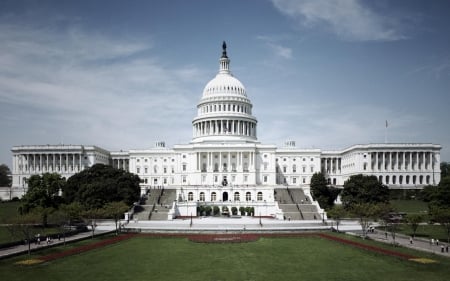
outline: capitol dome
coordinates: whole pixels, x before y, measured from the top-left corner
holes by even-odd
[[[256,126],[257,120],[252,114],[252,104],[247,95],[246,90],[242,83],[232,75],[229,68],[230,62],[226,50],[226,43],[224,42],[222,46],[223,50],[221,58],[219,60],[220,66],[218,74],[212,80],[208,82],[204,88],[201,100],[197,106],[198,110],[198,114],[193,121],[193,142],[212,141],[246,141],[256,142]]]

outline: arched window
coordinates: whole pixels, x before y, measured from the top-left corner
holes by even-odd
[[[246,192],[246,201],[251,201],[251,192]]]
[[[296,166],[295,163],[292,167],[293,173],[296,173]]]
[[[263,200],[263,196],[262,192],[258,192],[257,195],[257,201],[262,201]]]
[[[200,196],[199,200],[204,202],[205,200],[205,193],[204,192],[200,192]]]
[[[194,193],[190,192],[188,194],[188,201],[193,201],[193,194]]]
[[[234,201],[240,201],[240,196],[239,192],[235,192],[234,195]]]
[[[216,201],[217,196],[216,193],[217,192],[212,192],[211,195],[211,201]]]

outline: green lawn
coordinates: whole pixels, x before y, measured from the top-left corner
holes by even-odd
[[[430,256],[440,262],[435,264],[422,264],[365,251],[324,239],[312,237],[296,238],[263,238],[256,242],[240,244],[204,244],[194,243],[182,238],[161,238],[139,237],[100,249],[43,264],[31,266],[14,265],[14,261],[26,259],[24,256],[0,261],[0,270],[3,280],[84,280],[134,280],[271,280],[384,280],[447,280],[450,275],[450,259]],[[413,252],[422,257],[430,257],[428,254]]]
[[[0,205],[0,222],[2,222],[13,216],[16,216],[18,213],[18,207],[20,206],[21,202],[17,201],[13,202],[1,202]]]
[[[428,203],[423,201],[415,200],[391,200],[390,202],[393,207],[399,212],[411,213],[426,214],[428,213]]]

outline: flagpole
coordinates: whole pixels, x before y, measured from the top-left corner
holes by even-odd
[[[386,119],[385,126],[385,143],[387,143],[387,134],[388,122]]]

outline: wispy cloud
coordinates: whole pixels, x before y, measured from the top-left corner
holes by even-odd
[[[286,59],[292,59],[293,57],[293,52],[292,48],[287,47],[278,42],[279,40],[273,37],[268,36],[264,35],[259,35],[261,36],[257,36],[257,39],[263,41],[268,48],[272,51],[275,56],[280,57]]]
[[[178,142],[175,132],[187,134],[183,139],[190,137],[190,120],[195,112],[192,100],[197,100],[199,94],[191,90],[192,82],[200,78],[200,72],[194,65],[182,66],[171,69],[159,63],[157,58],[150,55],[152,40],[132,42],[93,34],[81,29],[71,29],[61,32],[0,23],[0,103],[0,112],[7,108],[17,112],[26,108],[27,112],[20,118],[10,118],[0,122],[14,122],[10,134],[17,134],[27,122],[34,122],[41,128],[42,136],[35,135],[39,130],[30,130],[28,137],[22,142],[47,143],[59,142],[63,138],[69,141],[85,144],[93,143],[108,148],[117,149],[127,145],[138,147],[150,147],[153,141],[161,138],[169,142]],[[6,151],[10,148],[1,148]]]
[[[320,25],[324,25],[331,29],[336,34],[343,39],[354,41],[389,41],[405,39],[405,36],[397,29],[396,24],[364,5],[358,0],[337,0],[333,1],[327,0],[272,0],[275,7],[282,13],[301,22],[305,26],[310,27]]]

